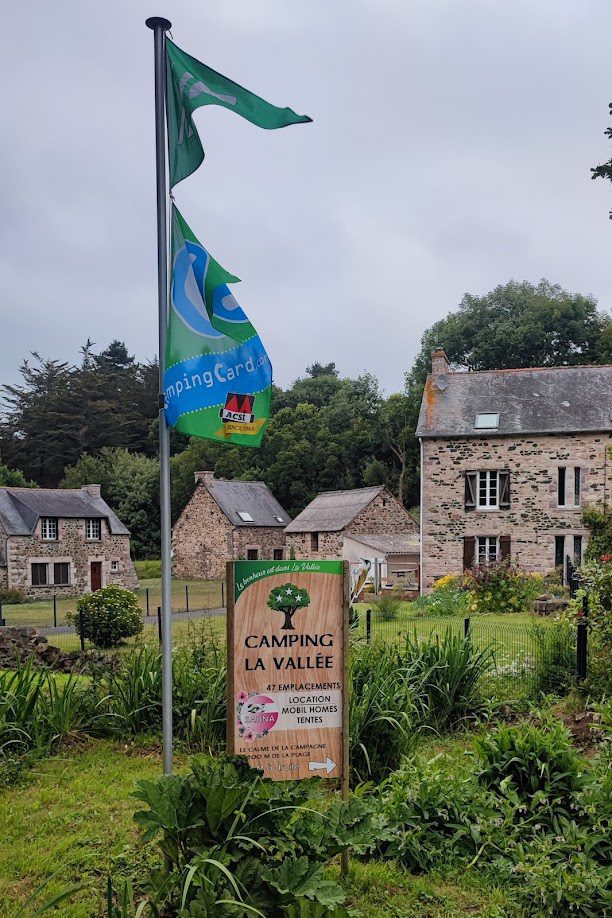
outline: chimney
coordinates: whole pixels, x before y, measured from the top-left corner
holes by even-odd
[[[81,486],[81,490],[85,491],[94,497],[101,497],[101,484],[87,484]]]
[[[214,471],[210,471],[197,471],[194,473],[195,483],[202,482],[206,487],[210,484],[214,478]]]
[[[431,374],[434,379],[441,374],[446,374],[450,372],[450,364],[446,353],[443,348],[436,348],[432,353],[432,359]]]

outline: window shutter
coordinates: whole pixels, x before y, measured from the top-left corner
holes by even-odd
[[[511,543],[511,538],[508,534],[507,536],[500,536],[499,542],[500,548],[500,556],[501,560],[510,559]]]
[[[477,471],[465,471],[465,510],[471,510],[475,509],[476,505],[477,481]]]
[[[499,505],[500,509],[509,509],[510,505],[510,470],[499,470]]]
[[[475,536],[464,537],[463,562],[463,571],[471,569],[474,565],[475,557]]]

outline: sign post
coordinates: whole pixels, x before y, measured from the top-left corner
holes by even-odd
[[[349,579],[347,562],[318,560],[308,561],[240,561],[228,563],[227,614],[228,680],[228,746],[230,753],[246,756],[252,767],[262,769],[265,777],[275,780],[327,777],[341,779],[343,798],[348,798],[348,696],[347,692]]]

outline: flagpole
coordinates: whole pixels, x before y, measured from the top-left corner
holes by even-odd
[[[146,24],[154,33],[155,109],[156,154],[157,219],[158,304],[159,310],[159,416],[161,548],[161,568],[162,590],[161,604],[162,662],[162,708],[163,770],[166,775],[172,773],[173,744],[172,739],[172,649],[171,564],[170,466],[169,457],[169,431],[165,416],[163,396],[168,315],[167,199],[165,136],[165,125],[164,121],[166,97],[165,54],[165,32],[171,28],[171,23],[163,17],[151,17],[146,20]]]

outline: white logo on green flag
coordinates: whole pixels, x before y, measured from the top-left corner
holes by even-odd
[[[311,122],[311,117],[296,114],[292,109],[274,106],[184,52],[168,39],[166,43],[167,53],[167,113],[170,177],[171,187],[194,172],[203,161],[204,153],[199,136],[192,119],[193,112],[202,105],[216,104],[234,111],[252,123],[266,129],[275,129],[297,123]]]

